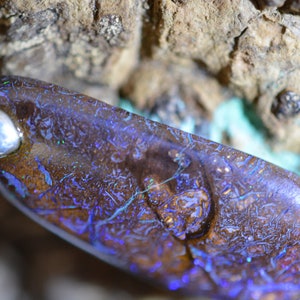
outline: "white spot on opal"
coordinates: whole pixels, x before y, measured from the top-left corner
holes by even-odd
[[[176,149],[172,149],[168,151],[169,158],[170,156],[174,162],[177,163],[178,163],[179,167],[183,168],[187,168],[190,165],[191,161],[189,157],[184,153],[182,152],[178,152]]]
[[[11,153],[19,148],[20,146],[22,134],[14,124],[10,117],[7,114],[0,110],[0,157],[5,156]]]

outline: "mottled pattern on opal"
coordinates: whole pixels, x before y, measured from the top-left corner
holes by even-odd
[[[2,77],[0,81],[0,109],[9,115],[23,135],[22,145],[16,152],[0,159],[1,191],[5,197],[31,217],[61,236],[109,263],[144,277],[168,288],[190,294],[204,294],[226,298],[258,299],[268,295],[286,299],[300,299],[300,181],[299,177],[262,160],[233,149],[146,119],[88,97],[45,82],[19,77]]]

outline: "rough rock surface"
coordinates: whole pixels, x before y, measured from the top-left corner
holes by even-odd
[[[84,83],[107,85],[113,88],[119,87],[126,78],[137,62],[140,41],[141,13],[141,8],[137,1],[94,1],[90,0],[78,1],[27,1],[0,1],[1,39],[0,45],[1,65],[2,73],[9,73],[20,74],[57,82],[68,87],[83,89],[88,85]]]

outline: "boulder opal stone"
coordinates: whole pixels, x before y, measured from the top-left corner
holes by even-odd
[[[1,77],[0,82],[0,190],[3,196],[34,220],[72,243],[111,264],[136,274],[172,290],[177,290],[183,293],[231,298],[259,299],[269,295],[279,298],[300,299],[300,178],[292,173],[252,156],[233,149],[149,120],[88,97],[45,82],[21,77]],[[7,147],[7,140],[12,141],[13,146]]]

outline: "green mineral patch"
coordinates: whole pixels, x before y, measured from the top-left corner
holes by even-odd
[[[274,152],[266,141],[267,141],[267,134],[260,120],[252,109],[240,99],[236,98],[233,98],[221,104],[215,112],[212,120],[210,131],[210,139],[219,143],[223,143],[224,136],[227,136],[231,145],[240,150],[256,156],[289,170],[299,174],[300,172],[300,155],[298,154],[286,151]]]

